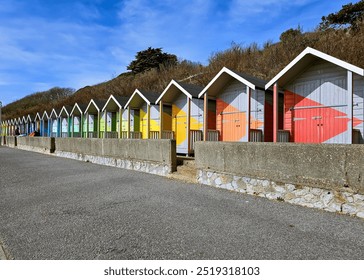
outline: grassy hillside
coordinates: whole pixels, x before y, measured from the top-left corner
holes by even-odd
[[[42,113],[46,110],[51,110],[53,107],[58,106],[69,97],[73,95],[75,91],[70,88],[60,88],[56,87],[49,90],[42,92],[37,92],[33,94],[27,96],[21,99],[11,103],[5,106],[2,111],[4,119],[9,119],[17,117],[21,117],[28,114],[34,114],[37,112]]]
[[[11,118],[23,115],[27,113],[33,113],[51,109],[52,107],[59,108],[65,105],[72,105],[76,102],[87,104],[91,98],[105,100],[112,94],[116,96],[130,96],[136,88],[161,93],[172,79],[179,80],[204,86],[225,66],[231,69],[268,80],[273,77],[293,59],[308,46],[314,48],[360,67],[364,68],[364,23],[356,23],[355,30],[350,29],[332,28],[320,29],[310,32],[302,33],[300,28],[287,30],[281,34],[280,41],[276,43],[268,42],[259,47],[256,43],[246,46],[234,44],[228,49],[211,55],[207,66],[187,61],[180,62],[175,66],[167,68],[155,69],[139,74],[124,73],[109,81],[99,84],[82,88],[70,95],[66,95],[50,102],[46,99],[36,98],[32,95],[20,100],[16,105],[12,104],[5,106],[3,110],[4,118]]]

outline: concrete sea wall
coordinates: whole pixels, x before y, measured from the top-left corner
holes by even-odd
[[[164,176],[176,170],[176,144],[174,140],[148,140],[126,139],[98,139],[66,138],[55,138],[55,155],[100,164],[145,172]]]
[[[17,145],[17,137],[13,136],[4,136],[4,144],[2,145],[6,146],[11,147],[16,147]]]
[[[305,206],[364,217],[364,146],[358,145],[346,145],[326,144],[316,145],[285,143],[239,143],[217,142],[197,142],[195,148],[195,155],[197,171],[197,178],[199,183],[269,198]]]
[[[50,137],[17,137],[17,148],[36,152],[49,153],[53,153],[55,150],[55,139]]]

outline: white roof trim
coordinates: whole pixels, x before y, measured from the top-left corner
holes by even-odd
[[[156,104],[158,104],[163,97],[171,86],[174,85],[188,97],[191,99],[192,99],[192,95],[188,92],[182,87],[174,80],[172,79],[171,81],[162,93],[158,99],[157,98]]]
[[[57,119],[59,117],[55,109],[53,108],[49,116],[49,118],[51,118],[53,114],[54,114]]]
[[[65,111],[68,117],[71,115],[69,114],[66,107],[64,106],[63,106],[59,114],[60,117],[62,113],[62,111]]]
[[[41,120],[42,118],[43,120],[45,115],[48,120],[49,118],[49,116],[46,110],[45,109],[42,115],[42,116]]]
[[[361,76],[364,76],[364,69],[360,68],[356,66],[341,60],[329,55],[312,48],[308,47],[292,61],[282,70],[271,80],[265,85],[265,89],[269,88],[275,83],[286,73],[299,61],[305,56],[308,54],[310,54],[327,61],[332,63],[338,66],[346,69]]]
[[[103,111],[101,112],[105,111],[106,108],[111,99],[113,99],[115,103],[120,107],[118,108],[122,108],[121,104],[119,103],[113,95],[110,95],[110,96],[104,106],[101,111]]]
[[[88,112],[89,108],[91,104],[91,103],[96,107],[99,112],[100,112],[100,109],[97,105],[93,99],[91,99],[85,111],[85,113]]]
[[[41,120],[41,116],[40,116],[39,112],[37,112],[34,118],[34,120],[37,120],[37,116],[39,120]]]
[[[150,105],[150,101],[137,89],[136,89],[125,105],[125,109],[126,108],[130,105],[129,104],[136,94],[137,94],[149,105]]]
[[[76,107],[78,108],[78,109],[81,113],[82,116],[83,114],[83,113],[77,102],[76,102],[72,109],[70,113],[70,116],[72,116]]]
[[[212,84],[214,84],[217,79],[224,73],[226,73],[228,74],[237,80],[246,85],[253,90],[255,90],[255,85],[245,79],[239,75],[229,69],[225,67],[223,67],[208,84],[201,92],[198,96],[200,98],[207,92],[208,88],[210,88]]]

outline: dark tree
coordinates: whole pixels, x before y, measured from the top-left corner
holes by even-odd
[[[137,52],[135,59],[127,66],[127,70],[131,70],[135,74],[144,72],[154,68],[160,69],[161,65],[166,66],[173,66],[177,64],[177,56],[175,55],[162,52],[162,48],[153,48],[149,47],[148,49],[141,51]]]
[[[335,28],[333,29],[342,28],[349,28],[354,30],[358,30],[359,24],[363,20],[364,16],[364,0],[362,0],[354,4],[350,3],[346,5],[343,5],[341,10],[335,13],[332,13],[327,16],[323,16],[319,28],[322,30],[326,30],[330,28]]]

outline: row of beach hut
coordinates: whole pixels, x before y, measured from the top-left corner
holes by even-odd
[[[195,141],[285,142],[308,143],[331,143],[350,144],[363,143],[364,97],[364,70],[348,63],[311,48],[307,48],[269,82],[245,74],[239,73],[224,67],[204,88],[172,80],[161,94],[136,89],[130,98],[111,95],[107,101],[92,100],[84,104],[75,103],[73,107],[63,106],[61,110],[54,109],[50,112],[44,112],[4,121],[2,127],[6,135],[14,135],[15,129],[19,129],[20,134],[30,134],[36,130],[40,136],[58,137],[110,138],[163,139],[176,139],[177,153],[184,154],[192,154]]]

